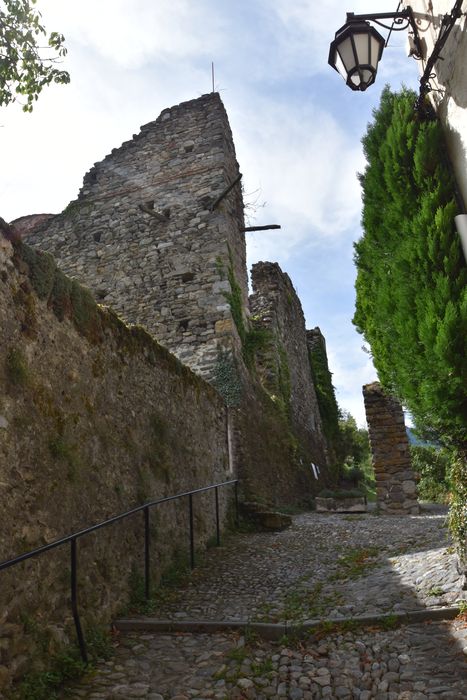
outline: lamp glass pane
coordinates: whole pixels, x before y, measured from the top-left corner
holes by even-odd
[[[366,69],[361,70],[362,76],[362,83],[368,85],[371,80],[373,76],[373,74],[370,70]]]
[[[356,64],[356,58],[354,55],[351,39],[350,37],[347,37],[338,44],[337,48],[337,52],[345,68],[346,73],[350,72],[354,68]]]
[[[371,38],[371,55],[369,63],[376,69],[379,59],[380,47],[380,43],[373,35]]]
[[[336,68],[339,73],[344,79],[345,80],[347,80],[347,72],[338,52],[336,51],[335,55],[334,64]]]
[[[368,64],[370,59],[369,54],[369,48],[368,33],[356,33],[352,36],[354,36],[355,45],[359,64]]]

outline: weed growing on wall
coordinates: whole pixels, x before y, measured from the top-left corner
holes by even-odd
[[[65,463],[68,468],[67,476],[72,482],[76,477],[78,472],[82,466],[82,461],[77,447],[66,441],[62,435],[58,435],[49,440],[48,446],[50,453],[54,459]]]
[[[323,342],[315,342],[309,353],[310,366],[317,397],[320,414],[324,432],[329,442],[334,442],[338,440],[339,436],[339,408],[336,400],[334,388],[332,382],[332,375],[329,369],[325,346],[323,338]]]
[[[51,305],[54,312],[58,319],[61,321],[72,316],[72,307],[71,298],[72,280],[57,269],[55,276],[54,285],[52,289],[52,300]]]
[[[234,321],[241,341],[243,346],[245,341],[247,332],[243,317],[243,299],[241,289],[236,279],[233,266],[232,254],[229,248],[229,256],[228,279],[230,285],[231,291],[223,293],[229,303],[232,316]]]
[[[63,686],[79,679],[93,668],[98,659],[109,659],[113,653],[113,645],[110,632],[98,627],[88,628],[85,633],[89,664],[85,665],[80,656],[78,648],[74,645],[68,645],[54,655],[48,657],[47,667],[43,670],[28,672],[19,685],[12,690],[6,697],[10,700],[58,700],[62,695]],[[42,625],[29,619],[22,622],[36,640],[39,648],[43,649],[47,648],[50,640]]]
[[[245,362],[248,368],[252,369],[254,365],[254,361],[257,353],[264,351],[273,341],[273,335],[268,329],[260,328],[253,328],[246,332],[242,351]]]
[[[7,377],[11,384],[18,386],[26,386],[29,380],[29,371],[27,362],[21,350],[14,348],[7,355],[5,363],[5,369]]]
[[[227,351],[219,352],[214,370],[213,384],[223,398],[228,407],[234,407],[239,405],[241,398],[241,385],[234,359]]]
[[[22,259],[29,265],[31,283],[39,298],[43,300],[49,297],[53,287],[56,269],[56,265],[52,255],[34,249],[19,242],[19,249]]]

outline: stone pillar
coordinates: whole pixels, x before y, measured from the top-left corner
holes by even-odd
[[[363,393],[377,489],[377,503],[383,512],[398,514],[418,514],[417,489],[413,470],[412,470],[408,440],[405,428],[403,412],[400,404],[395,399],[384,394],[382,388],[378,382],[363,386]]]

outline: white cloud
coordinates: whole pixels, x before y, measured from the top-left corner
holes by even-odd
[[[237,153],[245,178],[246,191],[260,190],[259,199],[267,201],[267,206],[257,212],[258,221],[265,220],[269,223],[281,223],[286,230],[280,236],[272,234],[273,245],[280,241],[282,251],[291,250],[299,244],[310,245],[310,232],[317,239],[330,239],[338,237],[358,224],[361,209],[360,188],[356,175],[365,165],[360,144],[351,142],[342,129],[328,113],[309,103],[289,105],[274,99],[256,98],[252,106],[244,105],[232,111],[231,118],[235,134]]]
[[[331,331],[330,336],[327,340],[328,357],[329,365],[333,374],[333,383],[335,387],[337,399],[340,407],[350,412],[360,426],[365,425],[366,421],[362,392],[363,385],[377,380],[376,373],[369,355],[362,351],[363,340],[354,333],[347,332],[342,334],[340,341],[335,337],[335,333]]]
[[[215,4],[204,1],[174,0],[82,0],[78,3],[65,3],[61,0],[48,0],[47,14],[65,35],[72,35],[74,44],[80,44],[100,56],[122,67],[131,68],[141,67],[156,57],[170,61],[173,57],[186,59],[213,51],[222,44],[224,28]],[[211,39],[207,43],[206,35]]]

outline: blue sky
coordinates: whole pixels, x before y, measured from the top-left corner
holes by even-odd
[[[64,32],[69,52],[65,64],[72,80],[69,86],[54,86],[44,91],[31,115],[22,114],[19,105],[0,110],[2,166],[0,170],[0,215],[8,221],[25,214],[61,211],[77,194],[86,171],[165,108],[211,91],[211,60],[215,65],[215,83],[228,112],[248,201],[252,203],[251,216],[254,224],[280,223],[281,231],[247,234],[249,265],[259,260],[277,261],[290,276],[301,299],[308,327],[319,325],[327,340],[328,354],[339,404],[364,424],[361,385],[377,378],[368,355],[361,348],[363,341],[351,324],[354,304],[352,242],[360,236],[361,199],[356,173],[365,167],[360,141],[385,82],[397,89],[401,82],[417,87],[417,64],[404,56],[405,34],[394,34],[383,56],[376,84],[363,94],[352,92],[327,64],[329,44],[338,28],[345,22],[345,11],[374,12],[374,2],[355,0],[347,7],[336,0],[143,0],[81,0],[76,4],[57,0],[37,0],[47,29]]]

